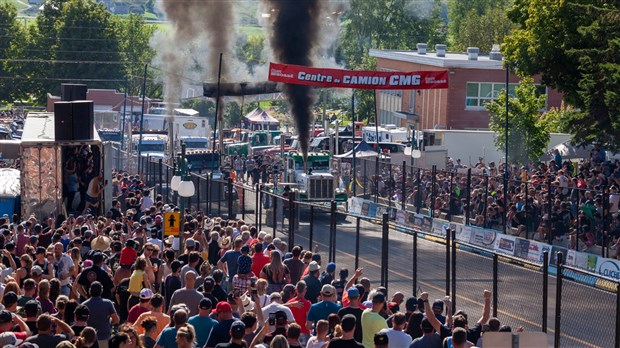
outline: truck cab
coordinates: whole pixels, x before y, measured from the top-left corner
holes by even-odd
[[[299,200],[329,201],[338,198],[343,198],[341,192],[337,192],[337,186],[334,182],[334,177],[330,172],[330,155],[325,152],[309,152],[307,158],[307,168],[304,163],[302,154],[295,151],[291,151],[286,156],[286,180],[289,182],[295,182],[299,191]],[[344,196],[346,200],[346,194]]]
[[[167,135],[155,134],[143,134],[141,144],[140,143],[140,135],[135,135],[135,133],[132,137],[132,150],[136,152],[140,152],[142,156],[159,157],[164,158],[167,149],[168,139]]]

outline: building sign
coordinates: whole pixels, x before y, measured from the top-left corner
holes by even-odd
[[[197,126],[197,124],[193,122],[187,122],[183,124],[183,127],[187,129],[195,129]]]
[[[357,71],[334,69],[313,68],[304,66],[270,63],[269,77],[268,81],[311,86],[342,88],[369,89],[396,89],[400,90],[413,89],[444,89],[448,88],[448,71],[427,71],[405,72],[365,71]]]

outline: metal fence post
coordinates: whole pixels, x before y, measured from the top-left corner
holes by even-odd
[[[497,317],[498,295],[498,256],[495,252],[493,255],[493,291],[492,304],[493,308],[492,312],[493,317]]]
[[[379,179],[379,156],[375,157],[375,172],[374,174],[375,178],[374,182],[375,192],[375,203],[379,202],[378,201],[379,191],[378,187]],[[377,142],[377,146],[379,146],[378,144]]]
[[[432,168],[431,187],[431,201],[429,206],[430,210],[430,216],[434,218],[434,209],[435,193],[435,189],[436,179],[437,169],[436,165],[433,165]]]
[[[356,217],[356,225],[355,246],[355,267],[356,271],[359,267],[359,259],[360,239],[360,231],[361,219],[360,217]]]
[[[470,213],[472,209],[471,204],[471,168],[468,168],[467,173],[467,187],[466,202],[466,206],[467,208],[465,212],[465,225],[469,225],[470,223]]]
[[[529,235],[530,227],[530,223],[528,220],[528,212],[527,214],[528,208],[529,194],[528,183],[529,182],[525,181],[525,197],[524,214],[524,218],[526,222],[525,227],[526,225],[526,239],[530,239],[530,233]]]
[[[448,213],[447,215],[448,221],[452,221],[452,208],[454,197],[455,194],[453,189],[454,181],[454,171],[450,172],[449,195],[448,209]]]
[[[210,213],[211,207],[211,184],[212,182],[210,178],[210,173],[207,173],[206,178],[206,184],[205,188],[206,198],[206,206],[205,210],[207,215],[211,214]]]
[[[414,198],[416,207],[416,213],[420,214],[420,211],[422,203],[421,180],[421,174],[422,168],[418,168],[417,175],[417,185],[416,194]]]
[[[413,250],[412,271],[412,284],[413,290],[412,292],[413,296],[417,296],[417,243],[417,232],[413,231]]]
[[[221,217],[222,215],[221,206],[221,202],[222,194],[224,187],[222,182],[220,181],[217,182],[218,188],[218,195],[217,199],[218,211],[218,216]]]
[[[451,248],[452,255],[451,256],[451,282],[452,290],[451,288],[452,306],[452,313],[456,313],[456,257],[457,253],[456,244],[456,229],[451,229],[451,239],[452,243]]]
[[[163,185],[162,187],[163,179],[163,172],[162,174],[163,168],[163,159],[160,158],[158,162],[159,164],[159,171],[158,175],[159,185],[159,193],[163,198]]]
[[[234,219],[235,215],[233,209],[233,195],[232,190],[234,189],[232,180],[229,176],[227,186],[228,184],[228,219],[230,220]]]
[[[547,184],[547,218],[547,243],[551,245],[553,244],[552,227],[552,205],[551,184],[551,179],[548,179]]]
[[[245,208],[245,199],[246,193],[245,188],[242,183],[241,190],[241,200],[240,198],[242,220],[245,220],[246,209]]]
[[[543,255],[543,283],[542,314],[542,332],[547,333],[548,319],[548,295],[549,263],[549,258],[548,260],[549,252],[544,250]]]
[[[389,213],[383,213],[382,220],[383,227],[382,240],[381,265],[381,285],[385,287],[387,291],[388,285],[388,263],[389,259],[388,254],[389,225]]]
[[[277,226],[277,197],[274,191],[274,195],[272,196],[273,202],[273,210],[272,214],[273,220],[273,238],[276,238]]]
[[[314,207],[312,204],[310,207],[310,215],[309,234],[309,238],[308,236],[309,242],[309,246],[308,250],[312,250],[313,238],[314,218]]]
[[[258,222],[259,233],[262,229],[262,214],[263,200],[262,185],[258,184],[257,185],[257,197],[258,197],[256,218]]]
[[[615,345],[616,347],[620,347],[620,284],[619,282],[616,286],[616,313],[615,334]]]
[[[563,277],[562,270],[563,260],[563,256],[562,252],[558,252],[557,255],[556,266],[557,264],[556,289],[555,317],[555,325],[554,348],[560,348],[561,330],[561,313],[562,291],[562,283]]]
[[[165,166],[166,170],[166,191],[165,202],[168,203],[170,202],[170,176],[169,178],[170,167],[167,165]]]
[[[401,206],[401,210],[406,210],[406,178],[407,174],[406,165],[406,161],[403,161],[402,166],[402,170],[401,191],[401,199],[402,201]]]
[[[335,237],[336,215],[336,201],[332,199],[331,204],[330,228],[329,247],[329,262],[335,262]]]
[[[483,214],[484,218],[483,222],[484,226],[484,228],[487,228],[487,213],[488,205],[489,187],[489,174],[485,175],[485,190],[484,207]]]
[[[450,273],[451,259],[451,232],[449,228],[445,229],[446,237],[445,260],[445,295],[448,296],[450,295],[451,282],[450,281],[451,271]]]
[[[288,245],[289,249],[289,253],[291,251],[294,244],[295,238],[295,223],[294,219],[295,203],[295,193],[291,191],[290,191],[288,196],[289,202],[289,217],[288,215],[289,223],[289,241]]]

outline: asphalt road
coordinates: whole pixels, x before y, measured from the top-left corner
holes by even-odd
[[[608,292],[565,280],[563,286],[561,321],[561,347],[614,347],[615,324],[616,295]],[[399,291],[408,296],[426,291],[433,300],[445,297],[445,245],[418,237],[417,273],[417,289],[413,289],[413,235],[390,229],[389,240],[388,275],[388,287],[390,294]],[[543,311],[543,278],[541,272],[499,261],[498,302],[498,317],[502,324],[510,325],[514,329],[521,326],[528,331],[541,331]],[[464,310],[468,313],[470,322],[476,322],[482,311],[482,294],[484,289],[493,290],[492,258],[461,250],[457,250],[457,279],[456,294],[457,310]],[[368,277],[374,286],[379,284],[381,268],[381,243],[382,227],[378,224],[362,220],[360,226],[360,247],[359,266],[364,268],[364,276]],[[356,218],[338,219],[336,242],[336,261],[338,269],[345,267],[353,274],[355,263],[355,244]],[[315,209],[313,235],[313,244],[318,244],[325,265],[328,253],[330,213],[326,210]],[[552,347],[555,330],[555,277],[550,276],[548,296],[548,344]],[[308,207],[301,210],[301,223],[295,235],[295,243],[308,247],[310,214]],[[246,221],[256,223],[254,193],[246,197]],[[288,219],[278,226],[277,236],[288,241]],[[263,211],[262,230],[271,233],[274,229],[265,225],[266,215]]]

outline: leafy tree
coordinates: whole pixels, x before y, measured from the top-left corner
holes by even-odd
[[[264,61],[261,55],[265,44],[265,38],[260,35],[253,35],[247,36],[243,35],[238,38],[237,46],[237,56],[247,67],[250,74],[254,74],[254,67],[264,63]]]
[[[150,47],[149,42],[155,31],[155,26],[147,25],[144,18],[139,15],[132,14],[126,17],[117,16],[112,18],[116,37],[118,41],[118,45],[120,50],[120,58],[127,63],[124,67],[124,73],[132,77],[138,77],[141,79],[143,75],[144,64],[150,63],[155,55],[155,51]]]
[[[413,0],[388,0],[382,1],[350,0],[350,10],[344,14],[342,25],[343,29],[340,39],[340,47],[337,53],[344,61],[345,65],[350,69],[365,70],[376,70],[376,61],[368,56],[368,49],[415,49],[418,42],[423,42],[432,47],[434,43],[440,43],[445,42],[445,23],[442,17],[443,7],[441,0],[433,0],[428,15],[418,17],[423,3]],[[356,91],[357,106],[356,114],[361,121],[375,119],[375,105],[373,91]],[[350,110],[350,101],[344,110]]]
[[[13,74],[13,72],[16,68],[16,63],[10,60],[15,57],[22,54],[24,40],[27,33],[21,23],[17,18],[17,8],[11,3],[4,2],[0,4],[0,32],[0,62],[0,77],[7,77],[0,82],[0,101],[5,102],[10,102],[20,94],[18,88],[20,80],[9,79]]]
[[[243,116],[241,110],[241,106],[236,102],[225,103],[226,105],[224,112],[224,122],[227,127],[230,128],[241,126]]]
[[[540,110],[545,107],[546,95],[537,96],[536,87],[531,78],[524,78],[515,90],[515,97],[508,97],[509,110],[508,117],[508,161],[512,164],[525,164],[537,161],[543,154],[550,138],[549,131],[541,120]],[[506,92],[502,90],[497,99],[485,105],[491,116],[489,128],[496,133],[495,144],[500,151],[505,152],[506,139],[505,134],[505,121],[506,117],[505,104],[507,96]]]
[[[565,133],[569,132],[567,121],[576,111],[573,107],[564,105],[558,108],[556,107],[551,108],[547,112],[543,113],[541,118],[541,122],[547,130],[551,133]]]
[[[528,75],[541,74],[543,83],[564,93],[565,101],[580,111],[567,114],[567,125],[577,143],[584,144],[595,142],[601,143],[611,150],[620,150],[620,36],[620,6],[618,2],[606,2],[595,0],[518,0],[509,13],[509,18],[520,27],[505,41],[504,52],[508,59],[516,64],[520,73]]]
[[[500,11],[507,9],[511,4],[513,0],[470,0],[466,1],[458,0],[447,0],[448,16],[448,22],[447,26],[448,32],[448,42],[451,50],[463,50],[468,46],[468,42],[472,42],[472,35],[479,36],[488,34],[497,30],[497,28],[488,26],[485,27],[479,22],[484,21],[487,25],[493,22],[502,26],[506,25],[500,21],[508,22],[505,15]],[[473,40],[484,53],[485,49],[490,50],[490,46],[488,47],[479,44],[486,41]],[[491,18],[494,13],[499,18]],[[502,42],[492,42],[496,44]]]
[[[121,63],[120,45],[111,15],[102,3],[98,3],[88,0],[71,0],[63,5],[60,18],[55,24],[57,32],[56,44],[52,46],[52,51],[58,64],[52,64],[51,69],[57,77],[65,78],[70,81],[84,79],[103,80],[107,81],[88,81],[89,88],[116,88],[124,78],[124,67]]]
[[[499,44],[503,43],[505,37],[509,35],[512,30],[515,26],[507,17],[505,9],[498,7],[489,7],[481,14],[476,13],[475,10],[471,10],[468,16],[463,19],[460,27],[451,49],[457,51],[465,51],[467,47],[479,47],[481,52],[486,53],[490,52],[493,44]]]

